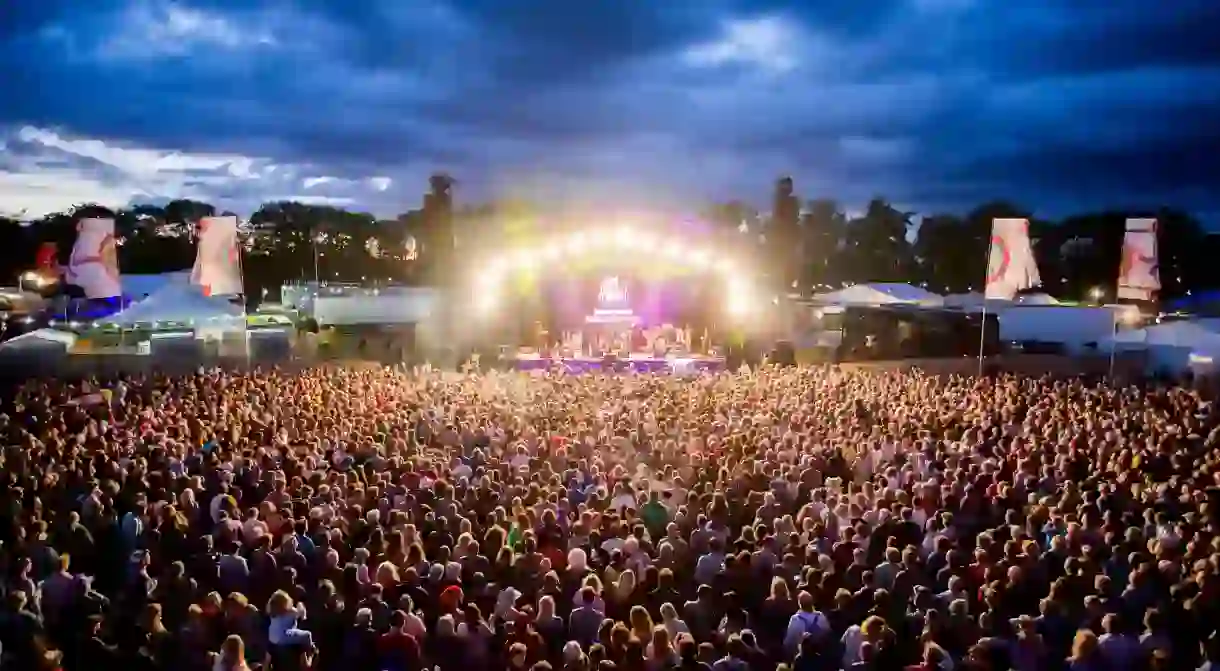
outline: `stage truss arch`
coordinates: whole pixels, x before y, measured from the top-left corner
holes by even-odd
[[[752,278],[741,261],[712,247],[674,235],[656,234],[620,226],[615,228],[572,232],[538,244],[514,248],[488,258],[476,265],[471,289],[473,306],[478,314],[486,318],[495,314],[513,277],[525,272],[536,274],[574,257],[596,253],[653,258],[697,271],[715,273],[723,282],[725,288],[724,305],[726,314],[743,319],[759,308],[759,298]]]

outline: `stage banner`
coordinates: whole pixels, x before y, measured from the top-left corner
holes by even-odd
[[[1141,301],[1153,301],[1161,288],[1157,240],[1157,220],[1150,218],[1128,218],[1126,222],[1126,230],[1117,286],[1117,298]]]
[[[238,217],[205,217],[199,221],[197,236],[197,254],[191,277],[192,284],[200,286],[206,296],[222,296],[243,294],[237,234]]]
[[[1023,218],[998,218],[993,220],[993,225],[988,263],[985,293],[987,299],[1012,299],[1019,291],[1040,285],[1040,276],[1032,250],[1028,232],[1028,220]]]
[[[115,223],[113,219],[87,218],[80,220],[77,226],[77,237],[71,255],[67,275],[68,283],[79,286],[89,299],[109,298],[121,295],[121,285],[115,243]]]

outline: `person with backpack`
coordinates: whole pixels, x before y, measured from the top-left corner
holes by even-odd
[[[825,640],[832,632],[831,624],[824,614],[815,609],[813,594],[802,590],[798,595],[797,599],[799,610],[791,616],[784,639],[783,646],[786,655],[790,658],[795,656],[799,652],[802,639],[808,634],[818,644]]]

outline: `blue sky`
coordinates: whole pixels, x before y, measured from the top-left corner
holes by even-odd
[[[633,209],[689,208],[737,198],[765,206],[774,177],[790,173],[804,197],[833,196],[854,210],[878,193],[917,212],[960,210],[992,197],[1010,198],[1050,217],[1088,208],[1179,205],[1213,219],[1220,210],[1220,52],[1211,36],[1220,20],[1217,0],[1026,0],[1012,4],[979,0],[882,0],[638,2],[634,0],[272,0],[257,3],[235,0],[41,0],[4,3],[0,32],[0,212],[38,214],[88,200],[116,206],[135,200],[192,197],[247,213],[264,200],[294,198],[392,214],[418,205],[429,172],[445,169],[460,179],[459,198],[469,201],[508,196]]]

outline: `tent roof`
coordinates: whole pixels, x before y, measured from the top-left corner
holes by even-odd
[[[818,302],[853,305],[874,305],[904,303],[939,305],[943,300],[939,295],[908,284],[898,283],[871,283],[854,285],[837,291],[813,295],[813,299]]]
[[[169,285],[189,282],[190,270],[184,270],[155,274],[123,274],[120,278],[122,288],[125,295],[138,299],[147,295],[149,296]]]
[[[1120,332],[1113,339],[1117,344],[1155,347],[1184,347],[1220,351],[1220,320],[1214,319],[1176,321]]]
[[[177,322],[182,323],[206,321],[216,321],[243,317],[243,311],[241,307],[230,302],[225,298],[204,296],[199,287],[183,282],[174,282],[166,286],[149,297],[102,321],[103,325],[129,326],[138,323],[163,322]]]
[[[1060,301],[1045,293],[1032,293],[1018,296],[1016,300],[1020,305],[1059,305]]]

